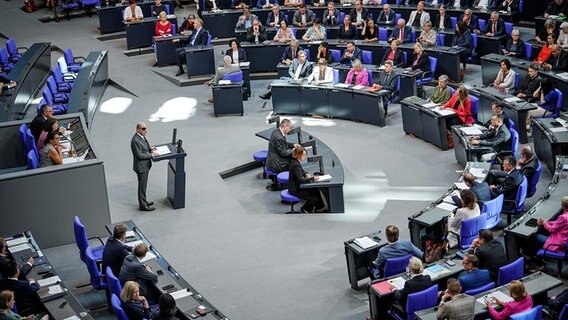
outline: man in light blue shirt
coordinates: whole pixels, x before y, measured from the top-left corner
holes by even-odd
[[[385,234],[387,238],[388,244],[381,248],[376,259],[372,264],[377,268],[372,268],[373,274],[375,278],[382,278],[383,273],[383,269],[387,259],[405,256],[406,255],[411,254],[420,259],[423,257],[423,252],[419,249],[409,240],[399,240],[399,228],[393,224],[386,227]]]

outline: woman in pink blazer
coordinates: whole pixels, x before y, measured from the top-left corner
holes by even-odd
[[[369,86],[369,82],[367,70],[363,67],[360,60],[357,59],[353,61],[351,70],[348,73],[345,82],[347,84]]]
[[[510,302],[503,302],[496,298],[488,299],[485,302],[492,319],[499,320],[504,320],[509,319],[510,316],[518,313],[530,310],[533,306],[532,297],[527,293],[523,283],[517,280],[513,280],[510,284],[509,293],[514,300]],[[496,311],[492,304],[496,304],[504,308],[500,312]]]

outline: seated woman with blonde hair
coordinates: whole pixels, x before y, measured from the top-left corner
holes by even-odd
[[[533,306],[532,298],[527,292],[523,283],[517,280],[513,280],[510,284],[509,290],[509,294],[514,301],[504,303],[495,297],[490,300],[485,301],[488,310],[492,318],[496,320],[503,320],[508,319],[512,315],[530,310]],[[499,313],[491,304],[495,304],[503,308]]]
[[[360,60],[357,59],[352,62],[352,67],[348,73],[345,82],[347,84],[369,86],[369,82],[367,70],[363,67]]]

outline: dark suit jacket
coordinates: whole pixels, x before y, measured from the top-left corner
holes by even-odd
[[[479,29],[479,23],[478,18],[476,15],[472,14],[470,21],[470,23],[468,26],[469,31],[472,32],[477,29]],[[463,20],[463,14],[459,17],[458,22]]]
[[[129,254],[129,255],[125,257],[119,274],[119,280],[122,285],[127,281],[136,281],[140,286],[140,295],[147,297],[150,292],[150,286],[158,282],[158,276],[154,273],[148,270],[145,265],[140,262],[133,254]]]
[[[520,170],[522,175],[526,176],[528,181],[530,182],[531,177],[532,178],[536,171],[539,162],[537,157],[533,155],[533,158],[529,160],[526,164],[522,166]]]
[[[496,32],[494,33],[494,37],[495,36],[505,35],[506,33],[505,26],[504,22],[502,18],[499,18],[497,22],[496,23]],[[486,33],[492,32],[492,27],[493,23],[489,20],[490,21],[487,21],[485,29],[481,32],[485,34]]]
[[[122,305],[123,309],[125,312],[129,320],[138,320],[149,319],[151,318],[150,309],[144,309],[142,303],[138,301],[128,300],[127,302],[123,302]]]
[[[292,50],[290,46],[286,47],[282,55],[280,60],[283,61],[287,60],[285,59],[293,60],[297,58],[297,54],[300,50],[304,50],[302,47],[298,46],[296,50],[296,56],[292,56]]]
[[[379,76],[379,83],[382,87],[382,90],[387,90],[391,92],[391,93],[395,90],[397,82],[398,77],[393,71],[389,74],[385,73],[387,72],[381,72]]]
[[[362,20],[361,23],[365,21],[369,16],[369,12],[368,9],[363,7],[362,9],[361,16]],[[354,8],[350,11],[350,15],[352,23],[356,23],[357,21],[357,13],[355,8]]]
[[[280,130],[281,129],[275,129],[272,133],[269,142],[268,153],[266,161],[266,167],[276,172],[282,172],[288,170],[290,161],[292,156],[293,147],[293,143],[288,143]]]
[[[262,42],[267,40],[267,34],[266,27],[262,26],[259,26],[259,33],[258,38],[259,42]],[[252,26],[248,28],[247,29],[247,41],[251,42],[255,42],[255,36],[253,33],[253,28]]]
[[[503,124],[508,128],[506,129],[510,129],[509,118],[505,112],[504,111],[501,115],[503,119]],[[491,124],[491,120],[490,119],[485,123],[485,127],[487,128],[490,128]]]
[[[559,70],[565,71],[568,67],[568,53],[567,53],[563,50],[561,50],[559,56],[557,57],[552,54],[550,56],[545,62],[551,65],[551,70]]]
[[[469,272],[463,271],[458,278],[458,279],[462,287],[462,290],[465,291],[483,286],[491,282],[491,279],[489,271],[485,269],[474,269]]]
[[[412,36],[412,30],[410,27],[406,26],[405,25],[403,32],[404,33],[403,36],[404,36],[403,43],[406,43],[411,42]],[[389,39],[395,38],[393,39],[398,39],[400,30],[397,25],[397,27],[394,28],[391,34]]]
[[[480,140],[479,146],[490,146],[498,153],[504,150],[511,150],[510,133],[506,126],[502,125],[496,129],[491,129],[485,133],[484,133],[479,136]]]
[[[20,262],[16,261],[12,254],[8,251],[7,255],[6,256],[0,255],[0,275],[4,273],[5,267],[6,265],[9,261],[13,261],[20,265],[20,279],[22,280],[26,280],[25,276],[29,273],[32,268],[31,264],[25,263],[22,265]]]
[[[105,274],[106,272],[106,266],[110,267],[115,277],[118,277],[125,257],[132,252],[132,247],[126,245],[111,236],[108,239],[104,248],[102,260],[102,273]]]
[[[41,115],[37,115],[32,121],[29,126],[29,128],[36,142],[37,142],[41,133],[43,129],[44,123],[45,125],[46,119]]]
[[[403,51],[401,49],[397,49],[394,57],[393,62],[396,67],[404,67],[405,64],[404,55]],[[386,51],[381,61],[381,64],[384,64],[391,52],[390,48],[389,50]]]
[[[343,55],[342,54],[341,60],[340,60],[342,64],[351,64],[352,62],[353,61],[357,59],[361,61],[362,61],[362,50],[357,47],[355,47],[355,49],[351,57],[349,58],[348,58]]]
[[[511,51],[511,47],[513,43],[512,39],[509,39],[507,42],[505,49],[510,53],[514,53],[514,57],[521,58],[525,58],[525,45],[523,40],[519,39],[517,44],[517,48],[515,51]]]
[[[408,66],[413,70],[420,70],[424,72],[429,71],[430,71],[430,62],[428,54],[425,52],[423,52],[418,59],[418,60],[415,66],[413,62],[417,59],[417,55],[413,53],[412,59],[408,62]]]
[[[198,33],[197,33],[196,29],[189,38],[188,45],[191,45],[192,42],[195,37],[195,40],[193,44],[195,46],[202,46],[207,45],[208,39],[209,34],[208,31],[203,28],[202,27]]]
[[[447,14],[445,14],[443,20],[444,28],[451,28],[451,19],[449,15]],[[439,28],[440,22],[441,17],[440,14],[437,14],[433,25],[433,28]]]
[[[209,11],[213,10],[213,5],[211,1],[209,0],[205,0],[204,3],[205,7],[205,11]],[[215,3],[218,9],[220,9],[222,8],[222,4],[221,4],[220,0],[215,0]]]
[[[272,11],[270,12],[269,13],[266,22],[266,26],[269,26],[270,24],[270,23],[274,22],[274,15]],[[285,15],[284,12],[280,11],[279,12],[279,22],[285,19]],[[274,26],[277,27],[279,26]]]
[[[289,182],[288,184],[289,192],[294,195],[299,193],[300,189],[300,184],[305,183],[314,182],[314,177],[305,178],[306,171],[302,167],[299,161],[295,159],[290,160],[289,175]]]
[[[22,312],[25,310],[33,310],[37,312],[37,310],[41,310],[42,306],[36,293],[40,287],[36,282],[30,284],[29,281],[25,280],[1,279],[0,282],[0,290],[9,290],[14,292],[15,299],[17,302],[17,307],[20,312]],[[27,312],[23,314],[30,314]]]
[[[396,23],[396,13],[391,9],[388,14],[385,14],[384,11],[381,11],[378,18],[376,22],[379,25],[395,25]],[[389,24],[386,23],[387,17],[388,17]]]
[[[310,62],[306,60],[306,61],[302,67],[299,77],[302,78],[307,78],[312,72],[313,66]],[[288,71],[290,77],[293,78],[300,64],[298,59],[294,59],[290,65]]]
[[[133,156],[133,169],[137,174],[148,172],[152,166],[152,155],[150,146],[148,142],[138,134],[134,134],[134,135],[131,141],[131,148]]]
[[[399,290],[399,294],[396,295],[397,300],[399,305],[405,310],[407,298],[408,295],[417,292],[424,290],[432,286],[432,281],[429,275],[424,275],[420,274],[406,281],[403,289]]]
[[[504,201],[506,200],[511,201],[515,201],[518,188],[522,181],[523,176],[519,170],[515,168],[511,172],[511,173],[506,176],[504,181],[502,185],[492,190],[492,197],[494,198],[502,193],[504,196]],[[505,207],[511,208],[512,204],[513,203],[509,202],[504,204],[504,208]]]
[[[330,15],[328,10],[326,9],[324,10],[322,18],[322,22],[324,26],[336,26],[340,25],[343,21],[339,21],[339,13],[338,9],[334,8],[334,10],[331,15]]]
[[[478,257],[479,261],[479,267],[488,270],[490,274],[492,279],[495,281],[497,278],[499,268],[509,263],[503,245],[497,240],[495,239],[491,241],[482,245],[474,250],[474,249],[469,250],[469,254],[474,254]]]
[[[471,185],[470,189],[476,196],[479,202],[483,203],[491,200],[491,195],[489,185],[485,182],[481,182],[474,181],[472,187]]]
[[[247,61],[246,51],[242,48],[238,48],[238,58],[239,62],[246,61]],[[230,57],[231,57],[231,63],[234,63],[233,58],[233,51],[232,49],[228,49],[225,54],[226,55]]]

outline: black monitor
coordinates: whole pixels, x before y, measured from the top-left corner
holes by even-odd
[[[319,172],[315,172],[314,175],[322,175],[326,174],[324,172],[323,157],[322,155],[318,155],[316,156],[308,157],[308,162],[319,162]]]
[[[316,140],[312,139],[305,142],[302,142],[301,144],[304,148],[311,147],[312,147],[312,151],[314,156],[317,155],[317,147]]]
[[[280,116],[273,116],[268,119],[268,123],[270,124],[275,122],[276,124],[276,128],[279,128],[280,124]]]
[[[176,144],[177,140],[177,128],[173,128],[172,139],[172,145]]]
[[[295,127],[288,132],[288,135],[297,134],[298,138],[298,143],[300,144],[302,143],[302,139],[301,134],[302,136],[301,127],[302,126],[297,126],[299,127]]]

